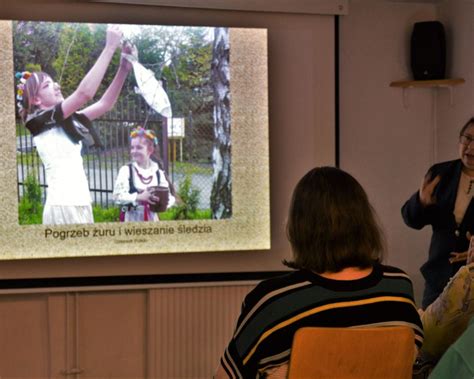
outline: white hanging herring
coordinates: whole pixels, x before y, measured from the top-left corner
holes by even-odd
[[[135,91],[141,95],[152,109],[158,113],[168,118],[172,117],[172,111],[169,99],[160,82],[156,78],[153,72],[140,64],[135,56],[127,54],[122,54],[125,58],[131,62],[133,66],[134,74],[138,88],[136,86]]]

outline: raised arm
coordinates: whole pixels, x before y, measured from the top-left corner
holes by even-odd
[[[435,189],[441,178],[440,174],[431,179],[431,174],[429,170],[423,179],[419,190],[414,194],[410,198],[402,207],[402,216],[406,225],[415,229],[421,229],[426,225],[432,223],[432,218],[433,208],[436,204],[436,197],[434,194]]]
[[[133,65],[122,55],[119,68],[113,80],[99,101],[82,110],[81,113],[88,117],[91,121],[99,117],[111,109],[114,105],[120,93],[127,76]],[[126,44],[122,47],[122,53],[135,57],[137,53],[136,48],[137,47]]]
[[[115,51],[120,44],[122,34],[117,26],[112,25],[107,28],[106,44],[104,48],[96,62],[79,84],[78,88],[68,97],[62,102],[62,109],[64,118],[68,117],[82,107],[86,103],[92,99],[96,93]]]

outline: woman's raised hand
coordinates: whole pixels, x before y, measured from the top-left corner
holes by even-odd
[[[128,71],[132,68],[132,62],[138,60],[138,52],[136,46],[132,44],[129,42],[124,42],[122,46],[122,53],[120,63],[121,67],[122,67]]]
[[[431,175],[429,172],[423,179],[421,186],[419,190],[419,195],[420,201],[423,207],[427,207],[428,206],[436,203],[436,198],[434,195],[434,190],[441,178],[440,175],[436,176],[435,178],[431,179]]]
[[[120,29],[118,25],[109,24],[107,29],[106,36],[106,46],[111,48],[114,50],[121,44],[121,40],[123,36],[123,34]]]

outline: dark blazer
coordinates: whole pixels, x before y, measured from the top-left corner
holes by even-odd
[[[433,232],[430,245],[428,260],[422,266],[420,270],[426,280],[422,307],[426,308],[442,291],[449,280],[463,263],[450,264],[448,260],[451,252],[462,252],[468,250],[469,242],[466,236],[467,231],[474,235],[474,203],[471,199],[461,224],[457,225],[453,214],[459,182],[463,165],[460,159],[456,160],[436,164],[430,168],[427,175],[434,179],[439,174],[441,178],[434,191],[436,198],[436,203],[427,207],[422,206],[419,197],[419,192],[414,193],[402,208],[402,216],[407,225],[418,230],[430,224]]]

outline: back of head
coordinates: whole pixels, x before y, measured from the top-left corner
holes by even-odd
[[[383,234],[376,220],[375,213],[368,200],[366,193],[358,182],[349,174],[339,169],[331,167],[323,167],[310,170],[299,182],[294,191],[290,207],[287,226],[287,236],[292,246],[294,261],[284,263],[291,267],[308,269],[319,273],[328,272],[337,272],[347,267],[371,267],[376,261],[381,261],[384,248],[384,239]]]

